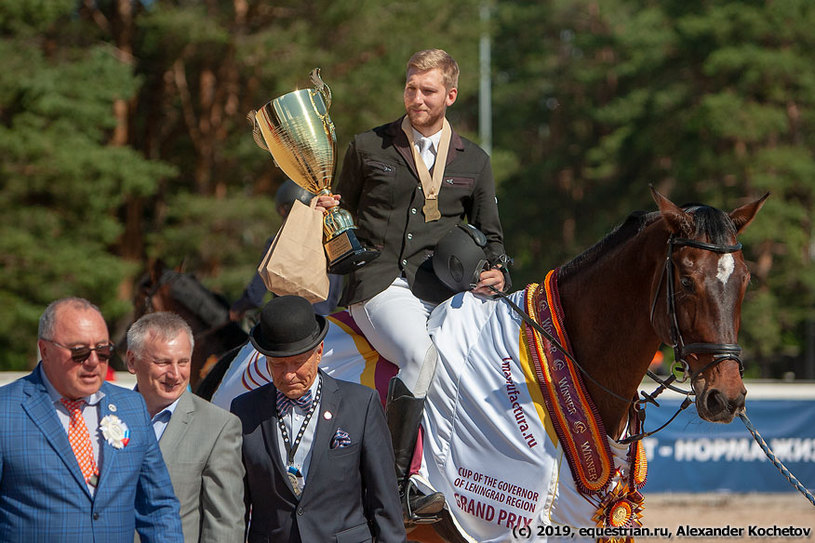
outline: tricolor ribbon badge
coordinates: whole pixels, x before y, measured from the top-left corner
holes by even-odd
[[[115,415],[106,415],[100,422],[100,428],[103,436],[107,442],[109,444],[116,449],[122,449],[128,444],[130,437],[130,431],[126,424]]]

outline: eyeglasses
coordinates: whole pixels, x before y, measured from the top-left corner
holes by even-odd
[[[69,350],[71,353],[71,357],[74,362],[80,364],[85,362],[90,356],[92,351],[96,351],[98,357],[101,362],[107,362],[111,357],[115,349],[115,345],[111,343],[98,344],[94,348],[86,345],[75,347],[68,347],[50,339],[44,339],[47,341],[62,348]]]

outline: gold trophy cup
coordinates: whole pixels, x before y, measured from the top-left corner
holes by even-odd
[[[254,125],[253,136],[258,146],[270,152],[277,166],[292,180],[307,191],[320,195],[332,195],[330,188],[336,169],[336,138],[334,126],[328,114],[331,103],[331,90],[321,79],[319,67],[310,72],[310,79],[315,88],[294,91],[270,101],[259,110],[250,112],[249,119]],[[367,249],[360,244],[354,232],[356,228],[350,213],[337,206],[330,209],[323,220],[324,246],[329,263],[328,272],[345,275],[380,255],[378,251]]]

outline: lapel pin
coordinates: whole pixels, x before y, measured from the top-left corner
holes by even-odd
[[[108,405],[110,412],[114,412],[114,414],[117,410],[117,408],[114,403],[113,405],[112,403]]]
[[[325,420],[330,420],[332,417],[333,416],[331,412],[329,411],[325,411],[323,416]]]

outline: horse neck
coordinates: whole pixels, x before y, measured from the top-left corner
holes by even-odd
[[[633,398],[660,343],[650,321],[651,291],[663,263],[667,234],[659,225],[651,225],[619,247],[560,281],[558,285],[567,330],[576,360],[592,378],[600,383],[602,387],[584,376],[584,382],[597,408],[608,434],[614,438],[619,438],[626,425],[630,404],[609,394],[604,388],[623,398]]]
[[[196,315],[181,304],[175,304],[178,309],[174,310],[177,313],[189,324],[194,336],[196,337],[212,329]]]

